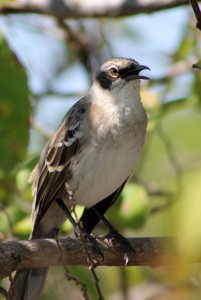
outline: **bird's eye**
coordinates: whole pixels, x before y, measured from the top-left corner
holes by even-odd
[[[117,69],[113,67],[108,71],[110,76],[114,78],[118,77],[119,74]]]

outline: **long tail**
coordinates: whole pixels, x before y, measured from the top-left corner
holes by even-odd
[[[25,270],[20,270],[16,272],[16,274],[14,278],[14,281],[10,288],[9,292],[10,298],[9,296],[9,300],[37,300],[39,299],[42,292],[46,277],[48,269],[49,268],[37,268],[33,269]]]
[[[48,268],[32,268],[34,269],[21,270],[17,271],[11,284],[9,288],[8,295],[8,300],[39,300],[44,286],[46,277],[48,270]],[[42,235],[42,236],[37,234],[37,237],[32,235],[33,236],[29,239],[44,237],[42,238],[54,238],[55,236],[55,230],[51,231],[47,236]]]

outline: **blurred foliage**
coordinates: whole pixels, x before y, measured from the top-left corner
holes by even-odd
[[[135,299],[200,299],[201,265],[190,265],[190,261],[195,259],[200,260],[201,246],[201,121],[201,73],[191,68],[191,61],[199,61],[200,46],[198,31],[191,24],[191,16],[185,20],[177,45],[168,52],[164,58],[169,60],[168,69],[163,75],[154,77],[142,87],[142,101],[149,117],[147,136],[144,152],[132,177],[120,196],[119,200],[107,214],[109,220],[124,236],[158,236],[175,235],[176,258],[171,263],[172,267],[153,270],[146,268],[97,268],[102,290],[107,299],[133,299],[135,294]],[[1,155],[0,166],[0,240],[11,238],[28,238],[31,230],[31,222],[30,218],[32,199],[28,178],[50,133],[60,122],[66,110],[70,107],[70,100],[74,102],[87,89],[90,76],[101,62],[110,56],[130,56],[132,44],[145,42],[149,38],[140,34],[136,28],[140,21],[133,25],[131,18],[113,21],[105,20],[96,21],[88,20],[55,21],[50,18],[31,16],[6,17],[6,29],[0,36],[0,151]],[[79,299],[80,289],[66,279],[63,268],[51,268],[42,299],[67,299]],[[89,271],[82,267],[69,267],[71,273],[87,285],[90,299],[97,299],[93,280]],[[61,229],[61,235],[67,234],[72,228],[67,221]],[[13,43],[13,37],[19,31],[24,34],[20,42]],[[105,227],[100,223],[95,232],[105,234]],[[160,43],[165,43],[162,31]],[[122,40],[120,50],[115,46]],[[81,215],[82,208],[78,207],[78,215]],[[31,121],[31,131],[28,122],[29,116]],[[30,105],[33,113],[30,117]],[[143,54],[148,57],[149,51]],[[165,13],[160,17],[164,20]],[[153,21],[150,15],[149,23]],[[27,82],[27,76],[29,80],[29,88]],[[109,39],[113,34],[113,40]],[[2,284],[7,285],[6,281]]]
[[[6,44],[3,36],[0,36],[0,89],[1,92],[0,97],[0,133],[2,138],[0,141],[1,156],[0,167],[1,170],[7,172],[11,170],[16,164],[24,159],[27,145],[28,143],[28,122],[29,112],[28,91],[26,74],[17,59],[10,50]]]
[[[27,76],[25,71],[22,67],[17,58],[11,51],[6,42],[1,32],[0,34],[0,137],[1,135],[0,144],[0,151],[1,155],[0,166],[0,209],[1,207],[0,216],[0,238],[2,239],[4,235],[8,235],[12,233],[12,223],[13,219],[17,220],[21,218],[21,214],[18,210],[17,206],[14,200],[21,197],[17,189],[16,182],[16,176],[17,174],[15,170],[20,169],[19,164],[23,162],[26,156],[27,144],[28,146],[29,130],[28,120],[30,113],[30,105],[28,100],[29,96],[29,92],[27,84]]]

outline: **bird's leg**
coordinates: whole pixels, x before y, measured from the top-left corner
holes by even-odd
[[[109,232],[105,237],[108,238],[114,238],[119,242],[123,249],[124,253],[125,266],[128,262],[128,252],[132,251],[133,253],[134,251],[134,249],[133,248],[126,238],[119,233],[105,217],[105,216],[100,214],[95,208],[93,208],[94,212],[98,215],[99,219],[103,222],[106,227],[108,228]]]
[[[56,201],[59,206],[63,211],[72,225],[73,226],[76,237],[80,236],[79,235],[79,233],[80,229],[78,224],[76,223],[69,210],[66,206],[61,198],[57,198],[59,199],[56,199]]]
[[[93,245],[94,249],[94,251],[98,254],[103,258],[104,258],[99,246],[98,245],[98,244],[95,237],[93,235],[86,232],[83,230],[81,222],[80,224],[76,223],[76,222],[72,216],[69,210],[66,206],[61,198],[59,198],[55,200],[59,206],[63,211],[72,225],[73,226],[76,237],[80,237],[82,233],[82,235],[85,240],[89,240]]]

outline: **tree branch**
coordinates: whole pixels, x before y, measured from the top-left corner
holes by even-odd
[[[103,1],[85,0],[72,0],[68,1],[60,0],[45,0],[41,1],[35,0],[17,0],[11,3],[13,4],[7,4],[9,1],[5,4],[0,4],[0,13],[8,14],[9,13],[35,13],[51,15],[62,19],[66,18],[105,17],[117,17],[133,15],[143,13],[148,13],[155,12],[161,10],[167,9],[189,4],[189,0],[162,0],[164,1],[156,0],[149,0],[145,1],[141,0],[136,1],[130,0],[107,0]]]
[[[198,27],[200,31],[201,29],[201,12],[198,4],[196,0],[190,0],[191,5],[193,9],[197,22],[196,27],[197,25],[197,29]]]
[[[45,239],[25,241],[5,241],[0,243],[0,279],[8,276],[12,272],[16,270],[29,268],[62,265],[89,265],[85,254],[83,250],[83,244],[80,239],[64,238],[57,241],[53,239]],[[170,238],[130,238],[128,240],[134,250],[128,253],[129,258],[127,266],[140,266],[144,265],[153,267],[162,265],[165,263],[160,259],[165,256],[163,249],[167,249],[170,244]],[[93,260],[97,265],[108,266],[125,266],[124,253],[121,245],[115,240],[107,239],[104,237],[98,237],[97,242],[104,257],[104,259],[95,251],[92,243],[86,240],[86,246],[89,253]],[[166,259],[166,264],[169,262]]]

